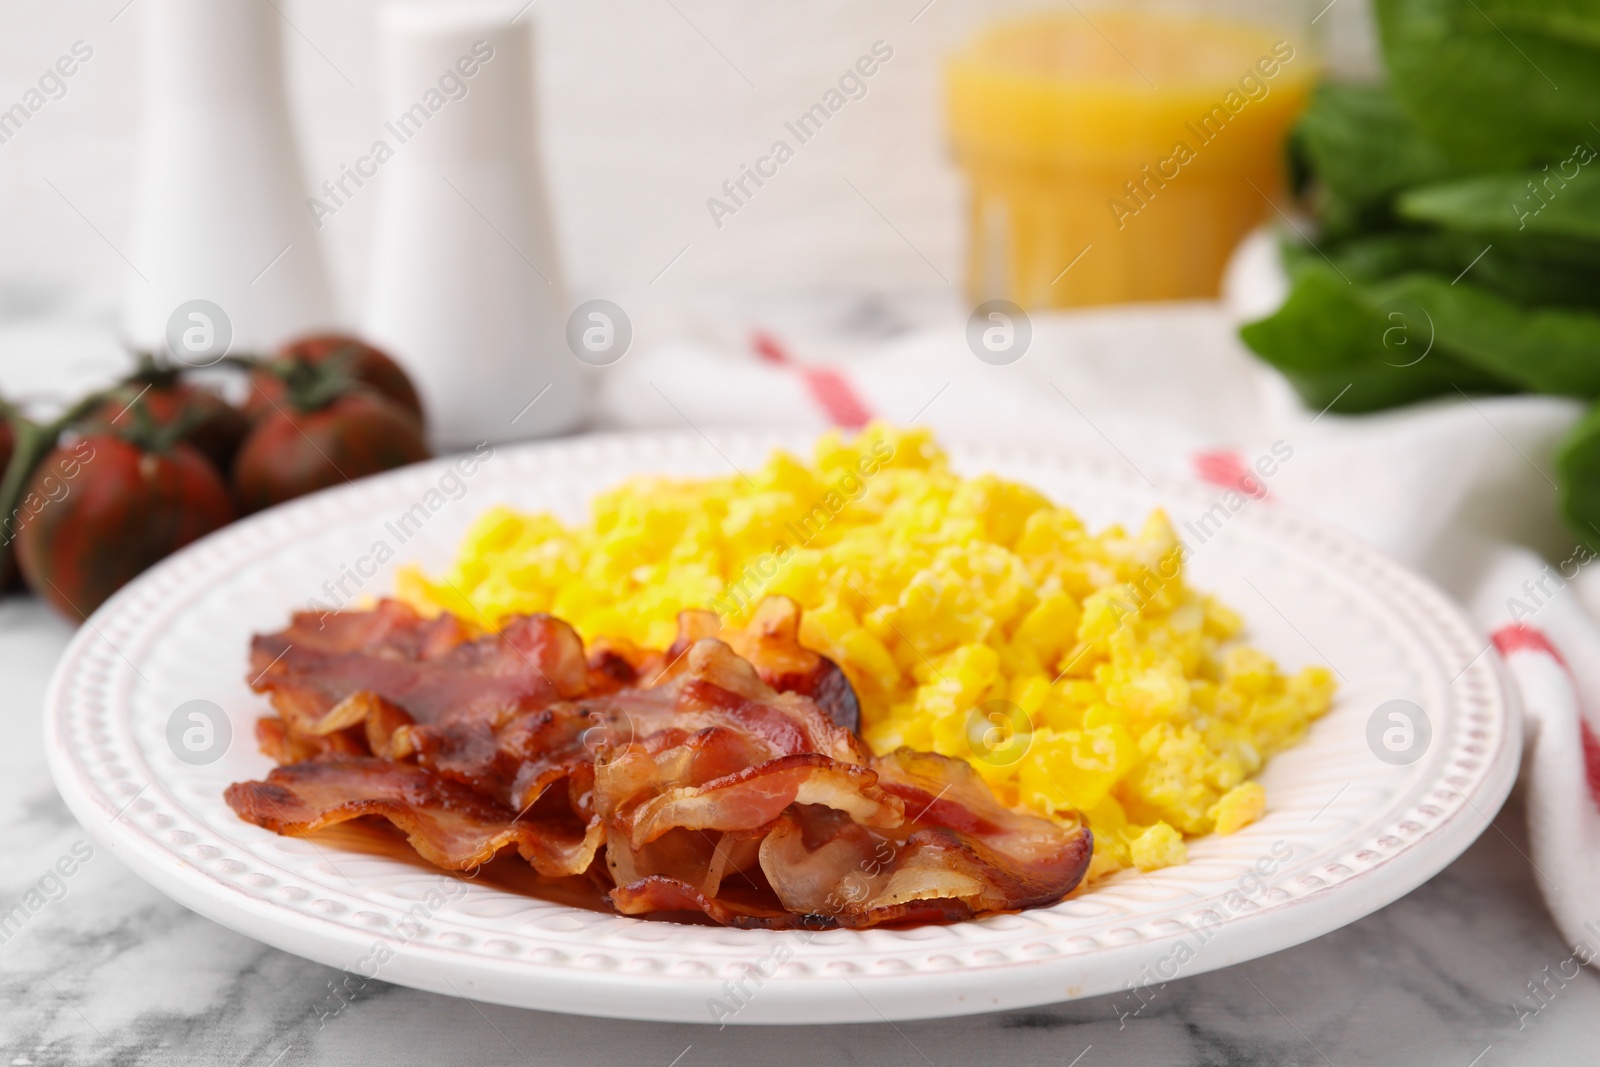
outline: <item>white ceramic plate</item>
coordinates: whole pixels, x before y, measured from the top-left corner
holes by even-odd
[[[363,596],[388,591],[394,566],[411,559],[441,570],[470,520],[496,501],[581,518],[591,495],[632,473],[715,474],[760,463],[772,439],[658,435],[611,437],[502,449],[464,480],[439,461],[316,495],[234,525],[168,560],[117,595],[82,628],[62,660],[49,693],[47,733],[54,779],[78,819],[133,870],[185,905],[237,931],[314,960],[391,982],[512,1005],[594,1015],[695,1022],[782,1023],[870,1021],[972,1013],[1123,991],[1122,1010],[1137,1010],[1142,986],[1231,964],[1312,939],[1380,908],[1436,874],[1485,829],[1512,785],[1520,747],[1519,718],[1497,660],[1482,637],[1436,589],[1372,549],[1264,502],[1251,502],[1191,552],[1191,579],[1243,611],[1253,641],[1289,667],[1326,661],[1343,677],[1337,703],[1301,746],[1274,759],[1264,774],[1269,812],[1242,833],[1193,842],[1189,864],[1148,874],[1128,870],[1055,907],[950,926],[814,933],[746,931],[645,921],[584,911],[483,884],[455,882],[415,861],[345,848],[335,841],[283,838],[237,820],[221,798],[229,782],[264,776],[270,763],[253,749],[251,726],[267,705],[244,684],[249,634],[283,627],[291,610],[330,596],[323,584],[367,571],[379,541],[397,557],[359,581]],[[1154,505],[1165,506],[1181,531],[1216,502],[1214,492],[1183,485],[1151,486],[1130,471],[1028,449],[954,448],[957,467],[1020,479],[1073,506],[1093,525],[1139,522]],[[1421,758],[1403,767],[1377,759],[1367,741],[1369,716],[1391,698],[1426,708],[1433,736]],[[177,707],[198,698],[226,709],[233,741],[220,760],[200,767],[178,760],[166,737]],[[465,888],[446,902],[439,889]]]

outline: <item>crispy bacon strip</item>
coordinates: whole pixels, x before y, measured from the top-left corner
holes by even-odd
[[[851,730],[838,726],[815,702],[801,694],[776,690],[725,642],[705,637],[691,645],[686,656],[679,656],[681,686],[671,722],[680,726],[691,716],[704,725],[728,725],[742,728],[767,742],[775,755],[817,751],[842,762],[865,763],[870,753]],[[629,707],[636,729],[648,732],[657,724]]]
[[[633,846],[667,829],[747,828],[767,816],[774,816],[759,849],[761,871],[786,911],[805,916],[808,927],[866,927],[891,922],[950,922],[989,912],[1044,906],[1058,902],[1082,880],[1092,852],[1092,837],[1085,828],[1067,827],[1002,808],[969,765],[946,757],[903,749],[873,761],[871,770],[849,767],[850,776],[877,782],[859,795],[837,786],[830,797],[770,790],[748,799],[717,781],[697,790],[674,790],[643,805],[630,821],[620,821],[617,830],[628,828]],[[865,800],[865,794],[900,798],[900,817],[864,818],[837,797]],[[740,784],[785,761],[775,761],[733,777]],[[651,894],[623,896],[631,909],[661,894],[659,885]],[[638,876],[644,866],[634,861],[613,875]],[[614,830],[610,850],[617,853],[623,844]]]
[[[676,787],[637,806],[626,821],[630,846],[637,847],[655,839],[671,829],[749,831],[770,823],[792,804],[819,804],[844,812],[861,825],[883,827],[900,825],[904,818],[903,802],[879,789],[874,773],[812,753],[783,756],[697,786]]]
[[[520,808],[581,765],[601,760],[611,768],[600,788],[615,792],[621,766],[613,766],[617,753],[638,742],[670,733],[691,747],[674,758],[692,758],[696,772],[689,778],[664,778],[655,772],[631,788],[660,791],[677,786],[692,785],[779,757],[821,752],[843,763],[864,764],[868,755],[856,737],[834,725],[810,700],[770,690],[749,666],[718,641],[706,639],[690,649],[675,680],[653,689],[620,691],[607,697],[555,703],[502,718],[454,714],[404,730],[404,742],[420,762],[445,776],[480,788],[508,806]],[[613,804],[623,804],[627,797],[613,795]]]
[[[1092,835],[1085,827],[1061,827],[1051,821],[1003,808],[972,767],[961,761],[902,748],[872,761],[883,791],[904,801],[906,821],[886,835],[862,834],[859,828],[846,828],[827,839],[849,855],[832,855],[822,869],[846,869],[847,875],[829,887],[819,878],[803,830],[807,812],[769,834],[762,847],[762,866],[781,900],[791,909],[822,911],[848,927],[911,921],[913,916],[925,916],[933,901],[940,901],[945,921],[997,911],[1046,906],[1059,901],[1082,881],[1092,853]],[[819,910],[818,891],[826,891]],[[809,872],[809,882],[796,876]],[[855,859],[853,868],[841,861]]]
[[[764,683],[777,691],[810,697],[835,725],[853,734],[859,730],[860,707],[858,697],[841,668],[835,662],[802,645],[799,634],[801,615],[800,607],[788,597],[773,595],[760,602],[746,629],[723,628],[718,614],[705,610],[688,610],[679,614],[679,636],[666,653],[666,663],[675,664],[694,643],[705,638],[719,638],[755,669]]]
[[[517,714],[498,724],[483,717],[468,716],[407,728],[403,741],[419,763],[446,777],[472,786],[510,807],[520,810],[561,779],[568,777],[577,767],[591,763],[594,756],[586,744],[591,723],[579,705],[561,703]]]
[[[806,808],[790,813],[766,836],[761,847],[761,866],[784,907],[844,926],[869,926],[887,922],[946,921],[990,912],[1044,906],[1058,902],[1082,880],[1092,852],[1092,837],[1086,828],[1063,828],[1050,821],[1004,809],[968,764],[941,756],[901,749],[872,761],[882,790],[903,800],[906,820],[885,831]],[[944,918],[929,919],[930,907]]]
[[[515,847],[542,875],[557,876],[580,874],[589,868],[602,841],[599,826],[571,828],[516,814],[470,788],[441,778],[414,765],[367,757],[354,757],[306,762],[275,768],[264,782],[234,783],[224,795],[240,818],[278,833],[297,836],[367,815],[382,816],[406,834],[411,845],[428,861],[448,870],[468,870],[481,866],[501,851]]]
[[[303,834],[363,815],[387,818],[431,863],[462,871],[513,848],[546,876],[586,874],[608,886],[612,907],[629,915],[698,913],[725,925],[787,928],[938,922],[1055,903],[1083,878],[1093,844],[1088,831],[1009,811],[966,763],[905,750],[874,758],[852,732],[855,695],[835,665],[799,644],[799,608],[775,597],[759,607],[748,630],[721,630],[710,613],[683,613],[678,643],[662,654],[611,642],[586,652],[572,629],[547,615],[513,618],[496,634],[476,634],[448,615],[427,621],[403,605],[384,601],[371,612],[296,616],[289,630],[255,639],[252,683],[280,713],[257,726],[263,749],[283,764],[264,780],[230,786],[227,800],[244,819],[280,833]]]
[[[494,719],[587,693],[588,669],[581,642],[569,625],[548,615],[518,616],[497,633],[473,639],[462,623],[447,615],[426,621],[403,603],[385,600],[369,613],[297,613],[289,630],[256,637],[252,644],[252,688],[266,693],[291,729],[314,735],[325,717],[354,692],[369,692],[395,705],[419,722],[478,717]]]
[[[590,647],[588,658],[588,688],[591,695],[602,695],[627,687],[639,685],[661,674],[667,663],[665,655],[659,651],[641,649],[625,639],[607,638],[602,637],[594,641]]]

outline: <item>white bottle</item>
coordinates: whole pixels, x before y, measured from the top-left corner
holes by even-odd
[[[173,350],[180,359],[202,356],[193,339],[203,334],[204,348],[262,351],[300,333],[333,325],[333,305],[290,124],[282,70],[281,19],[270,0],[143,0],[143,109],[142,154],[132,262],[136,272],[126,292],[125,327],[131,341],[145,347],[166,348],[168,337],[190,337],[189,351]],[[191,318],[193,301],[209,301],[226,319]]]
[[[392,150],[371,180],[380,184],[371,291],[363,331],[402,362],[420,388],[435,445],[451,448],[558,433],[582,420],[587,404],[584,368],[566,345],[567,304],[537,148],[531,17],[518,2],[444,5],[395,4],[380,15],[384,140]]]

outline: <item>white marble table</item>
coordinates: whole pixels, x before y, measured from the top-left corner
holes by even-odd
[[[1563,985],[1550,978],[1546,1006],[1519,1019],[1511,1004],[1571,956],[1543,910],[1522,845],[1522,816],[1515,799],[1470,851],[1418,891],[1352,926],[1275,956],[1168,984],[1137,1017],[1118,1019],[1116,998],[1104,997],[1039,1009],[934,1022],[794,1028],[746,1028],[613,1022],[478,1004],[374,982],[338,1014],[318,1021],[336,971],[261,945],[189,912],[145,885],[98,846],[19,932],[0,944],[0,1064],[233,1064],[269,1067],[355,1062],[384,1065],[581,1063],[639,1067],[769,1063],[1141,1065],[1182,1064],[1344,1065],[1374,1063],[1460,1067],[1593,1063],[1600,1030],[1600,981],[1587,972]],[[88,836],[59,800],[44,764],[39,713],[48,675],[71,630],[34,601],[13,595],[0,606],[0,912],[7,909]]]

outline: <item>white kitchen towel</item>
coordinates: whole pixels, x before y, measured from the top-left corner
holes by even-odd
[[[1185,477],[1313,514],[1355,533],[1432,577],[1471,611],[1486,635],[1484,655],[1503,655],[1521,694],[1528,725],[1524,771],[1535,873],[1559,927],[1572,945],[1600,946],[1600,635],[1600,587],[1588,551],[1559,522],[1551,459],[1557,442],[1582,409],[1574,402],[1547,397],[1449,398],[1381,414],[1351,417],[1305,409],[1277,373],[1254,360],[1237,339],[1237,317],[1221,305],[1196,303],[1033,316],[1031,340],[1021,358],[1002,366],[980,360],[969,345],[967,323],[955,316],[887,341],[812,340],[775,334],[758,322],[705,326],[698,340],[633,353],[602,376],[601,412],[606,426],[821,429],[831,424],[853,427],[873,418],[928,426],[945,438],[1028,440],[1107,457],[1150,476]],[[1292,458],[1261,476],[1256,461],[1275,447],[1292,449]]]

